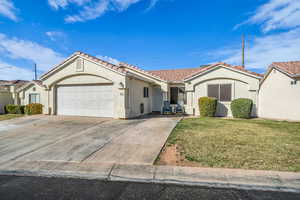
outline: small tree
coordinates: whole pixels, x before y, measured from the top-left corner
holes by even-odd
[[[231,106],[231,110],[234,118],[242,118],[247,119],[251,118],[251,113],[253,105],[253,101],[250,99],[244,98],[240,98],[232,101]]]
[[[199,104],[200,116],[203,117],[214,117],[216,112],[217,106],[217,100],[216,98],[208,97],[202,97],[200,98],[199,99]]]

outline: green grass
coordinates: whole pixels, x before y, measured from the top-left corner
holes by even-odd
[[[4,115],[0,115],[0,121],[5,120],[7,120],[15,118],[25,116],[22,114],[2,114]]]
[[[189,119],[183,119],[176,127],[171,134],[168,140],[168,145],[177,144],[180,148],[184,157],[188,160],[196,162],[205,167],[213,167],[236,168],[264,170],[293,171],[300,172],[300,123],[280,121],[262,120],[248,120],[232,119],[210,118],[191,118]]]

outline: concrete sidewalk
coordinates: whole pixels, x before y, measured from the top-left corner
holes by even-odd
[[[250,190],[277,191],[300,193],[300,173],[286,172],[266,171],[229,169],[198,168],[192,167],[165,166],[143,165],[129,165],[102,163],[89,163],[67,162],[50,162],[43,161],[39,162],[16,162],[10,166],[0,166],[0,175],[40,176],[55,177],[63,177],[89,179],[115,181],[144,182],[187,185],[200,186],[219,188],[232,188]]]

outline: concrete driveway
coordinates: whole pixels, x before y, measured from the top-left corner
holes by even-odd
[[[15,163],[26,161],[33,163],[37,161],[95,163],[148,164],[153,164],[171,131],[181,118],[157,117],[129,120],[116,120],[104,118],[71,117],[51,116],[32,116],[14,119],[0,122],[0,165],[4,165],[11,166]]]

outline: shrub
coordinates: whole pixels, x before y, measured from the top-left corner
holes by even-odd
[[[6,104],[8,105],[5,105],[4,109],[6,114],[24,114],[24,111],[23,106],[11,104]]]
[[[21,114],[25,114],[25,105],[21,105],[19,106],[21,113]]]
[[[231,110],[234,118],[240,118],[249,119],[251,117],[251,113],[253,104],[253,101],[250,99],[244,98],[240,98],[232,101],[231,106]]]
[[[33,104],[29,104],[25,106],[25,114],[32,115],[38,114],[42,114],[43,106],[42,104],[36,103],[31,103]]]
[[[217,100],[216,98],[206,97],[202,97],[200,98],[199,99],[199,105],[200,115],[203,117],[211,117],[215,116],[217,105]]]

